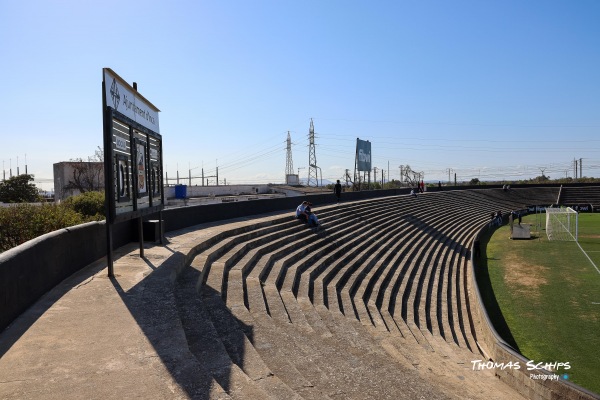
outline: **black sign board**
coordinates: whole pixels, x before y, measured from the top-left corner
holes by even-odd
[[[164,208],[164,191],[162,183],[163,160],[162,151],[162,139],[159,128],[158,109],[109,68],[103,68],[103,95],[104,169],[107,211],[107,245],[109,249],[109,275],[112,275],[112,241],[111,224],[138,218],[141,232],[141,216],[159,212]],[[143,236],[140,234],[140,252],[143,256]]]

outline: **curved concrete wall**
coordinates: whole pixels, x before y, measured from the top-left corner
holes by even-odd
[[[73,273],[106,255],[106,230],[104,222],[93,222],[48,233],[0,254],[0,332],[44,294]],[[282,198],[184,207],[162,211],[166,231],[172,231],[203,223],[286,210],[292,214],[303,198],[313,202],[318,214],[318,205],[329,204],[335,201],[334,194],[308,195],[304,197]],[[129,242],[137,240],[137,226],[134,220],[113,225],[113,247],[117,248]],[[406,189],[342,193],[342,201],[349,201],[408,193]],[[157,215],[150,215],[146,219],[155,219]]]
[[[93,222],[58,230],[41,236],[0,254],[0,332],[45,293],[76,271],[106,255],[106,230],[104,222]],[[119,247],[130,241],[131,235],[131,224],[125,223],[117,226],[113,234],[115,247]]]
[[[191,206],[165,210],[162,215],[165,222],[165,231],[170,231],[180,229],[198,224],[271,212],[289,210],[290,214],[294,213],[297,206],[304,200],[312,201],[314,210],[318,214],[318,206],[336,202],[333,193],[327,193],[294,197],[269,199],[231,203],[223,203]],[[385,190],[354,192],[346,192],[342,194],[341,201],[353,201],[370,198],[396,195],[409,193],[411,189],[392,189]]]

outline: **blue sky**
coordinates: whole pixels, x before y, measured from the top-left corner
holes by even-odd
[[[16,174],[17,156],[22,173],[26,154],[28,168],[42,188],[51,189],[52,163],[91,156],[102,143],[101,83],[103,67],[110,67],[128,82],[138,82],[138,90],[158,108],[168,177],[199,175],[203,165],[207,176],[219,166],[219,179],[228,183],[282,183],[286,164],[285,139],[292,132],[294,169],[304,178],[308,167],[308,131],[311,117],[315,124],[317,164],[322,168],[324,179],[341,179],[345,169],[353,170],[356,137],[372,141],[373,165],[391,171],[391,178],[398,178],[400,165],[409,164],[414,170],[424,171],[426,180],[448,180],[448,168],[461,179],[494,179],[527,178],[539,175],[542,169],[551,177],[573,176],[573,158],[582,158],[584,176],[600,176],[600,3],[596,0],[556,1],[174,1],[0,1],[0,45],[2,86],[0,100],[0,155],[8,175],[9,163]]]

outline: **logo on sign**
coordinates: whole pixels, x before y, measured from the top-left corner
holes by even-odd
[[[362,149],[359,149],[359,155],[358,153],[359,162],[363,162],[370,163],[371,159],[371,155],[369,153],[365,153]]]
[[[117,83],[115,78],[114,77],[111,85],[110,92],[112,100],[114,107],[115,110],[117,110],[120,100],[120,95]]]

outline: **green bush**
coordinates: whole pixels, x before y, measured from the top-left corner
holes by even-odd
[[[91,191],[93,192],[86,192],[79,195],[70,197],[63,201],[63,205],[86,217],[91,217],[95,220],[100,220],[104,219],[105,209],[105,196],[103,192]]]
[[[88,192],[83,194],[69,198],[60,204],[49,203],[37,204],[18,204],[7,207],[0,207],[0,253],[46,233],[87,222],[104,219],[104,194],[99,192]]]
[[[84,216],[70,208],[58,205],[48,203],[40,205],[21,204],[13,206],[0,208],[0,252],[17,246],[29,240],[47,233],[63,228],[80,224],[85,222],[89,222],[92,219]]]

